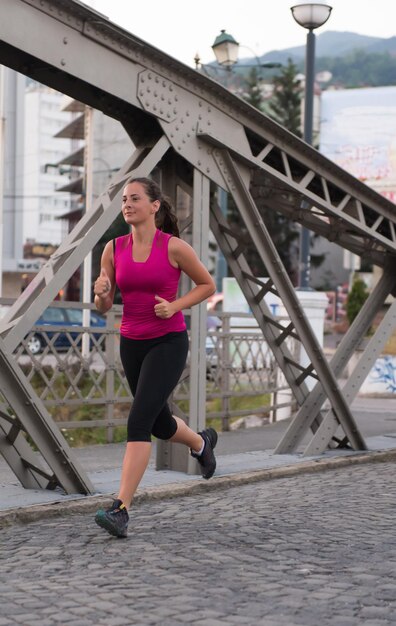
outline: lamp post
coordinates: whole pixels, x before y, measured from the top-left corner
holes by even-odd
[[[238,57],[240,44],[228,33],[223,29],[216,38],[212,46],[218,65],[229,74],[232,72],[233,68],[238,62]],[[227,276],[227,264],[224,256],[219,249],[216,267],[216,286],[218,291],[222,291],[222,279]],[[261,63],[260,59],[251,49],[246,46],[241,46],[248,48],[252,53],[256,60],[256,64],[252,65],[248,64],[241,64],[240,68],[265,68],[269,69],[282,67],[282,63],[274,62]],[[218,186],[218,200],[220,208],[224,216],[227,217],[228,205],[228,196],[224,189]],[[197,71],[202,67],[207,75],[206,67],[213,68],[212,64],[208,66],[202,65],[198,52],[194,59]]]
[[[315,45],[315,35],[313,31],[321,26],[329,19],[332,7],[325,4],[315,4],[311,3],[296,5],[291,7],[291,11],[294,19],[301,26],[308,29],[306,47],[305,72],[305,88],[304,119],[303,138],[307,143],[312,144],[313,138],[314,85]],[[300,256],[299,287],[302,289],[309,289],[310,267],[310,234],[309,230],[303,227],[301,230],[300,245]],[[307,205],[304,200],[304,209]]]
[[[228,34],[225,30],[221,30],[220,35],[217,36],[213,45],[211,46],[219,65],[231,72],[233,66],[237,64],[240,44],[234,39],[232,35]],[[251,50],[251,51],[256,59],[256,65],[243,64],[241,67],[247,67],[276,68],[282,67],[282,64],[277,62],[272,62],[262,63],[257,55]],[[247,46],[242,46],[243,48],[247,48],[250,50]]]

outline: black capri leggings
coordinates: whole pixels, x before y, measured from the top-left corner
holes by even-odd
[[[129,415],[127,427],[127,442],[138,441],[151,441],[151,435],[164,440],[170,439],[177,431],[177,422],[173,417],[167,401],[178,382],[184,368],[188,352],[188,336],[187,331],[169,333],[161,337],[144,340],[129,339],[121,335],[120,346],[120,357],[128,383],[134,398]]]

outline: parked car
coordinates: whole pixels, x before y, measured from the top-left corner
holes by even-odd
[[[83,310],[75,308],[60,308],[49,306],[36,321],[35,326],[50,326],[69,327],[73,326],[78,327],[83,327]],[[34,334],[30,334],[26,344],[28,349],[31,354],[35,355],[41,352],[47,344],[46,339],[40,331],[35,331]],[[66,333],[60,332],[57,336],[53,344],[56,349],[67,349],[72,345],[70,339],[74,340],[79,337],[81,342],[81,332],[73,332],[70,330]],[[90,311],[90,324],[91,328],[106,327],[106,319],[95,311]],[[46,336],[51,340],[59,331],[45,331]],[[100,336],[99,333],[94,335],[97,340]]]

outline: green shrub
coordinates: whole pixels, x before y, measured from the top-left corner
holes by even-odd
[[[346,305],[346,311],[347,317],[349,324],[353,324],[352,323],[360,311],[365,302],[369,295],[367,289],[365,282],[359,278],[355,278],[351,289],[348,295]]]

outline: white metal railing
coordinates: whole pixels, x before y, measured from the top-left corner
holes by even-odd
[[[119,356],[119,327],[122,307],[116,304],[105,316],[106,326],[86,327],[67,324],[44,324],[34,326],[15,351],[15,355],[22,370],[49,411],[65,431],[75,428],[105,428],[107,441],[114,441],[114,427],[125,426],[130,405],[133,400],[125,378]],[[289,388],[280,382],[279,369],[252,316],[241,313],[216,313],[218,324],[216,328],[207,331],[206,342],[207,386],[207,421],[220,420],[222,430],[228,430],[233,419],[249,415],[265,416],[275,422],[278,409],[292,406],[292,398],[286,394],[286,401],[279,403],[279,393],[284,397]],[[188,364],[172,397],[176,413],[188,419],[189,385]],[[79,302],[54,302],[51,307],[69,310],[94,309],[93,305],[84,305]],[[85,332],[89,335],[90,350],[86,359],[82,356],[82,337]],[[0,306],[11,302],[0,298]]]

